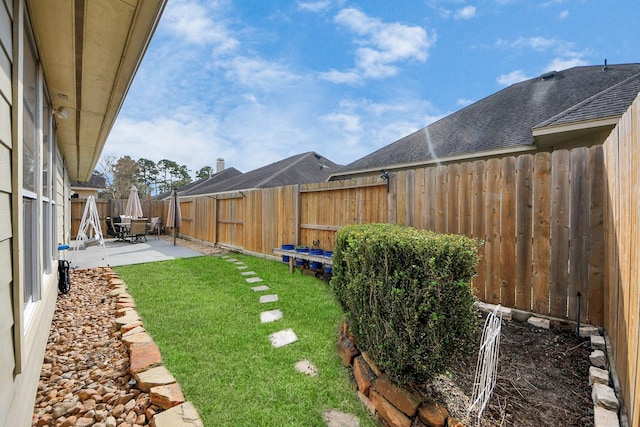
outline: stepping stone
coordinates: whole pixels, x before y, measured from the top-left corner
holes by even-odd
[[[220,258],[224,259],[228,259],[231,258],[227,255],[224,255]]]
[[[265,311],[260,314],[261,323],[269,323],[280,319],[284,316],[281,310],[276,309],[276,310]]]
[[[239,270],[243,270],[248,268],[248,266],[244,265],[240,265],[237,267]]]
[[[259,302],[262,303],[267,303],[274,302],[278,301],[278,295],[276,294],[272,294],[268,295],[264,295],[260,297]]]
[[[260,282],[264,279],[260,279],[262,278],[255,276],[257,277],[251,277],[246,279],[246,282],[249,283],[255,283]]]
[[[244,265],[245,263],[243,261],[235,260],[235,264],[238,265]]]
[[[302,373],[313,377],[317,376],[317,368],[314,364],[309,361],[305,359],[300,361],[295,364],[295,368],[297,371]]]
[[[296,341],[297,341],[297,337],[294,331],[290,328],[271,334],[269,337],[273,347],[277,348],[288,345]]]
[[[323,419],[325,422],[327,427],[359,427],[360,423],[358,418],[355,415],[341,412],[336,410],[328,410],[323,413]]]
[[[226,261],[228,262],[232,262],[237,263],[238,261],[237,259],[233,258],[227,258]]]
[[[255,292],[260,292],[265,291],[270,289],[269,287],[265,285],[263,285],[259,286],[250,288]]]
[[[246,276],[253,275],[257,275],[257,273],[253,271],[244,271],[246,272],[241,272],[241,275]]]

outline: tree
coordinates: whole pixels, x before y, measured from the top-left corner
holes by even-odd
[[[139,173],[138,180],[140,184],[138,188],[138,192],[141,197],[146,197],[147,194],[152,194],[154,189],[157,187],[157,183],[159,172],[158,168],[155,162],[151,160],[143,158],[140,158],[137,162]]]
[[[161,192],[166,192],[175,187],[180,187],[191,182],[191,178],[189,174],[186,165],[179,165],[174,161],[166,159],[162,159],[157,164],[160,178],[159,187]]]
[[[204,166],[196,172],[196,179],[200,179],[212,177],[210,176],[213,175],[213,168],[210,166]]]
[[[125,198],[128,196],[131,186],[135,184],[138,188],[140,184],[138,181],[139,171],[138,163],[127,155],[118,159],[113,166],[113,182],[112,182],[114,198]]]

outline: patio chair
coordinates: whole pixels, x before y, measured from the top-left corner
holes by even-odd
[[[156,234],[156,238],[159,238],[161,231],[162,226],[161,219],[160,217],[152,217],[150,221],[147,225],[147,234]]]
[[[147,221],[146,218],[136,218],[131,220],[129,231],[129,237],[133,240],[131,241],[138,240],[142,240],[146,241],[146,225]]]

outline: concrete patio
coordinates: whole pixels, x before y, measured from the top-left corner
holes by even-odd
[[[116,266],[152,262],[181,258],[203,256],[202,253],[180,246],[175,246],[170,242],[148,236],[147,242],[141,241],[133,243],[114,239],[104,239],[104,249],[98,244],[93,244],[84,248],[81,242],[72,241],[68,250],[61,255],[71,261],[71,268],[84,269],[105,266]],[[81,245],[75,250],[77,242]]]

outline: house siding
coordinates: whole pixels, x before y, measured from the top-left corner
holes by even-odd
[[[54,263],[50,273],[41,273],[40,299],[34,303],[28,317],[24,315],[23,288],[24,266],[21,259],[15,258],[19,247],[23,247],[21,228],[22,180],[20,166],[21,158],[22,130],[21,114],[22,104],[16,69],[22,49],[17,36],[22,30],[22,13],[27,13],[23,0],[0,0],[0,426],[30,426],[41,367],[57,297],[57,271]],[[57,159],[56,180],[56,230],[53,238],[60,242],[67,241],[69,234],[68,205],[69,185],[68,174],[56,146],[54,155]],[[38,243],[41,260],[45,255],[42,240]],[[38,236],[42,237],[44,228],[41,215]]]
[[[12,127],[11,114],[12,92],[11,78],[12,74],[12,54],[13,50],[12,35],[12,18],[10,0],[5,0],[0,3],[0,390],[0,424],[8,425],[6,416],[8,412],[14,390],[14,370],[15,364],[13,332],[14,323],[12,301],[13,272],[12,263],[12,221],[11,200],[12,178],[11,158],[12,154]]]

